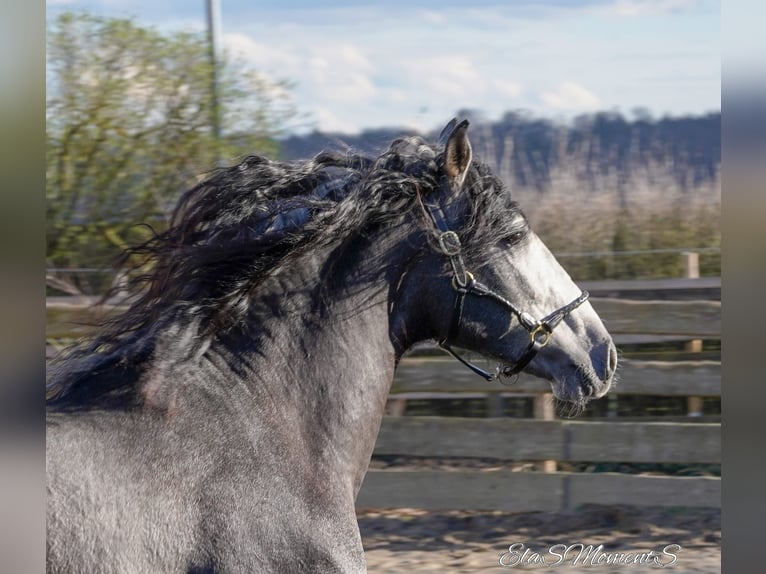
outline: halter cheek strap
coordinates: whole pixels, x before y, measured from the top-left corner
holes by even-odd
[[[489,381],[519,374],[548,343],[556,326],[568,315],[587,300],[589,296],[588,291],[582,291],[581,295],[568,304],[557,309],[542,319],[537,320],[528,313],[520,311],[515,305],[480,282],[466,269],[462,256],[462,246],[459,236],[453,231],[449,230],[441,206],[424,203],[418,189],[417,196],[422,208],[436,227],[439,250],[449,258],[452,269],[452,286],[455,292],[455,296],[451,321],[447,336],[439,341],[439,345],[455,358],[477,374]],[[450,346],[449,341],[457,339],[461,325],[465,298],[468,294],[492,299],[510,311],[529,334],[529,342],[520,357],[512,365],[498,366],[493,374],[460,357]]]

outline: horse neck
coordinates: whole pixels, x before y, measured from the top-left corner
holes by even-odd
[[[317,257],[282,279],[275,280],[253,312],[248,329],[210,351],[236,363],[233,370],[247,389],[246,396],[258,404],[250,411],[255,418],[265,411],[273,414],[264,424],[280,426],[283,421],[290,421],[291,432],[303,438],[295,442],[308,451],[301,454],[319,465],[322,461],[351,478],[355,493],[360,485],[372,452],[396,365],[406,347],[403,334],[396,332],[398,321],[391,321],[391,301],[410,254],[399,251],[394,262],[389,259],[384,269],[374,269],[375,262],[383,260],[380,250],[386,250],[385,241],[365,241],[364,246],[339,257],[332,263]],[[388,259],[393,250],[385,252]]]

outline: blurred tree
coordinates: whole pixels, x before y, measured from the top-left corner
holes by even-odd
[[[216,142],[209,122],[214,101],[211,91],[211,66],[208,43],[204,33],[162,32],[138,25],[135,21],[69,13],[59,17],[49,26],[47,44],[47,265],[59,268],[106,266],[126,243],[141,239],[149,230],[135,225],[144,221],[160,228],[180,193],[195,181],[195,176],[214,167],[218,158],[231,158],[250,152],[277,153],[276,137],[296,114],[291,102],[290,85],[284,81],[271,82],[242,63],[227,61],[219,64],[219,106],[224,138]],[[71,292],[83,287],[84,276],[57,276],[48,282],[59,289],[68,282]]]

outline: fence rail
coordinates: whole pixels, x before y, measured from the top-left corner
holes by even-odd
[[[591,303],[603,320],[610,332],[615,335],[655,335],[666,339],[670,336],[691,337],[720,337],[721,327],[720,321],[721,305],[720,301],[642,301],[604,298],[592,298]],[[90,307],[96,301],[92,298],[60,297],[47,301],[48,319],[48,336],[61,335],[66,334],[67,329],[78,329],[78,323],[84,323],[96,316],[110,311],[114,307],[106,306],[94,309]]]
[[[656,422],[588,422],[557,420],[512,419],[506,418],[482,419],[451,417],[386,417],[383,421],[374,451],[376,455],[399,455],[429,457],[492,458],[500,460],[539,461],[551,459],[570,462],[687,463],[721,463],[720,425],[711,423],[683,424]]]
[[[488,382],[475,375],[453,359],[446,357],[419,356],[411,355],[403,359],[397,369],[391,391],[392,395],[412,393],[509,393],[534,394],[550,392],[550,384],[538,378],[522,374],[514,385],[504,386],[494,382]],[[622,394],[670,396],[721,396],[721,367],[719,361],[643,361],[623,359],[620,363],[619,379],[613,391]]]
[[[580,282],[578,286],[589,291],[592,296],[602,298],[615,298],[645,300],[721,300],[721,277],[715,277],[687,278],[632,280],[597,280]]]
[[[498,471],[493,472],[461,471],[448,472],[436,470],[404,471],[370,470],[367,475],[357,499],[357,507],[390,508],[400,507],[433,510],[467,509],[509,511],[557,511],[574,509],[581,505],[590,503],[607,504],[721,508],[721,479],[706,477],[675,477],[630,475],[615,473],[549,473]]]
[[[357,501],[359,507],[416,507],[433,510],[472,509],[521,511],[534,510],[554,511],[568,510],[587,503],[721,508],[721,478],[697,476],[659,476],[610,473],[558,472],[560,463],[587,462],[614,462],[634,464],[721,464],[720,423],[592,421],[565,421],[554,418],[549,383],[523,374],[515,385],[507,387],[481,380],[449,357],[436,356],[431,348],[420,348],[400,362],[391,391],[389,412],[403,414],[407,399],[426,398],[487,397],[490,417],[500,412],[491,408],[492,398],[514,394],[534,396],[536,419],[427,417],[384,417],[374,453],[379,456],[451,458],[487,458],[502,461],[536,461],[545,472],[533,472],[485,469],[467,470],[369,470]],[[701,350],[700,338],[721,339],[720,278],[667,280],[591,282],[581,285],[596,294],[658,295],[661,300],[626,300],[596,296],[591,301],[617,342],[687,340],[688,355]],[[697,415],[702,397],[721,397],[721,366],[718,360],[647,361],[622,359],[615,394],[688,397],[690,414]]]
[[[721,479],[713,477],[652,476],[612,473],[559,472],[558,463],[587,462],[721,464],[720,424],[695,422],[581,421],[557,420],[553,411],[549,383],[523,374],[515,385],[507,387],[484,381],[450,358],[434,354],[434,348],[421,347],[401,361],[392,386],[389,405],[398,405],[394,412],[404,413],[406,401],[415,398],[485,398],[489,401],[511,394],[533,396],[535,419],[428,417],[384,417],[374,454],[410,457],[489,458],[505,461],[537,461],[546,472],[514,472],[507,470],[369,470],[356,504],[361,507],[416,507],[430,509],[552,510],[570,509],[586,503],[720,507]],[[635,296],[635,300],[593,296],[592,303],[619,345],[624,343],[688,340],[689,356],[700,350],[699,339],[721,339],[720,278],[640,281],[584,282],[582,286],[597,295]],[[703,360],[650,361],[622,359],[615,394],[689,397],[689,405],[696,404],[704,397],[721,397],[721,361]],[[95,314],[111,312],[109,307],[96,310],[88,308],[93,299],[52,298],[48,302],[48,340],[86,336],[88,328],[77,324],[89,322]],[[638,300],[659,294],[659,300]],[[500,411],[489,408],[491,417]]]

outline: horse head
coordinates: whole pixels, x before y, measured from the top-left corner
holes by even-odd
[[[416,328],[423,330],[474,371],[490,380],[524,372],[549,380],[555,397],[581,405],[590,399],[605,396],[613,381],[617,363],[617,354],[612,339],[588,300],[588,295],[577,286],[537,235],[531,230],[524,214],[501,183],[486,166],[474,161],[467,133],[468,123],[452,120],[442,133],[440,150],[434,159],[438,172],[432,189],[417,191],[421,224],[427,238],[425,252],[401,283],[410,290],[409,298],[417,303]],[[500,364],[495,372],[488,372],[463,360],[452,347],[460,347],[495,360]],[[563,226],[567,215],[561,213]]]

